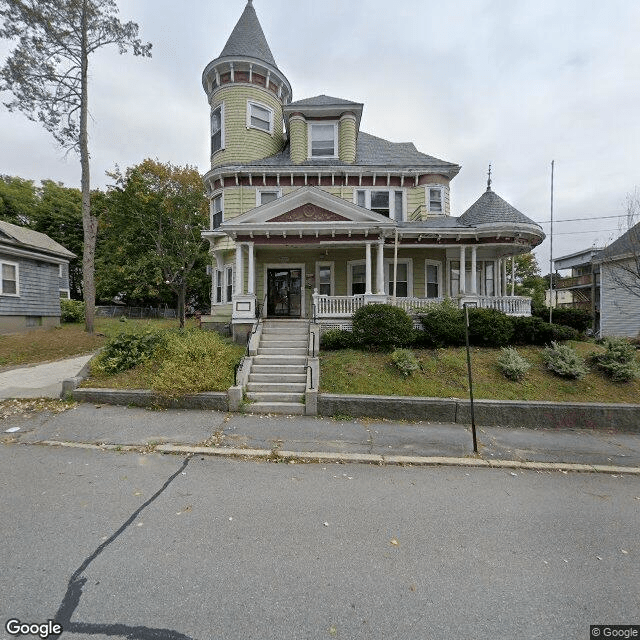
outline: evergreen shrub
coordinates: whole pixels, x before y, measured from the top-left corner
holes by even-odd
[[[450,346],[460,346],[465,344],[465,321],[463,312],[459,309],[454,301],[446,298],[442,303],[431,306],[417,314],[424,330],[416,332],[414,339],[414,344],[430,348],[440,348]]]
[[[493,347],[500,347],[508,345],[511,341],[514,331],[513,319],[504,313],[496,309],[473,308],[468,310],[469,316],[469,339],[470,343],[476,346]]]
[[[628,382],[633,380],[640,376],[640,372],[636,360],[636,349],[629,341],[621,338],[608,338],[603,342],[607,350],[603,353],[593,353],[589,358],[590,363],[594,365],[616,382]]]
[[[67,299],[60,299],[61,311],[61,322],[66,323],[85,323],[85,303],[82,301]]]
[[[581,379],[587,374],[587,367],[583,358],[569,345],[552,342],[551,346],[544,349],[543,356],[544,362],[548,369],[562,377],[573,379]]]
[[[126,371],[149,359],[163,340],[163,334],[156,332],[146,331],[142,333],[121,333],[109,340],[92,366],[102,373],[109,375]]]
[[[393,363],[398,369],[404,377],[408,377],[419,368],[419,362],[411,350],[407,349],[396,349],[391,355],[391,359]]]
[[[410,344],[413,339],[413,319],[402,309],[389,304],[366,304],[355,312],[352,319],[352,328],[353,337],[358,346],[371,348],[383,351],[387,351]]]
[[[518,381],[522,380],[532,365],[512,347],[504,348],[501,349],[501,354],[497,361],[498,367],[504,376],[513,381]]]
[[[323,333],[320,339],[320,347],[324,350],[335,350],[353,348],[355,345],[354,337],[352,332],[339,329],[330,329]]]

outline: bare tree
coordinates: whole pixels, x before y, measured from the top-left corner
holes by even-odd
[[[115,0],[0,0],[0,16],[3,20],[0,37],[19,41],[0,70],[0,90],[13,92],[14,99],[4,105],[11,111],[20,110],[31,120],[40,122],[64,149],[76,151],[80,157],[84,244],[83,251],[83,288],[86,307],[86,329],[90,334],[94,332],[95,301],[94,263],[98,219],[91,211],[88,133],[88,78],[89,56],[102,47],[113,44],[117,45],[121,54],[131,49],[135,55],[151,57],[151,43],[142,43],[138,36],[138,25],[133,22],[122,23],[117,17],[118,9]]]

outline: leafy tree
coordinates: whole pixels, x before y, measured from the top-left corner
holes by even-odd
[[[98,272],[98,285],[100,293],[110,296],[123,294],[130,299],[164,298],[169,291],[176,297],[181,328],[184,324],[186,303],[209,288],[205,266],[208,261],[207,243],[202,240],[201,231],[208,227],[208,204],[203,192],[201,176],[194,167],[179,167],[148,159],[125,171],[116,170],[112,175],[116,184],[104,198],[100,227],[101,241]],[[197,301],[204,307],[204,300]]]
[[[18,109],[33,121],[39,121],[63,148],[76,151],[80,155],[83,229],[83,291],[86,304],[86,330],[93,334],[95,310],[94,259],[97,230],[97,218],[91,211],[90,174],[88,139],[88,90],[89,56],[104,46],[116,44],[121,54],[132,48],[134,55],[150,56],[151,45],[142,43],[138,36],[138,25],[132,22],[122,23],[117,16],[118,9],[115,0],[0,0],[0,16],[3,20],[0,37],[18,40],[17,45],[0,70],[0,90],[7,90],[13,93],[15,99],[5,104],[11,111]]]
[[[532,309],[541,309],[545,307],[545,292],[548,287],[548,282],[542,275],[535,254],[531,253],[521,254],[515,258],[515,295],[528,296],[532,298]]]
[[[30,224],[37,204],[37,196],[35,187],[33,181],[4,175],[0,177],[0,219],[10,223],[23,226]]]

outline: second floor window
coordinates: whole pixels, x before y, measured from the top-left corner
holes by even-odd
[[[402,191],[379,190],[356,190],[356,204],[362,207],[381,214],[397,221],[403,221],[403,209],[404,195]]]
[[[223,106],[221,104],[211,112],[211,152],[212,154],[223,148]]]
[[[330,124],[309,124],[309,155],[311,158],[336,157],[337,153],[337,142],[336,138],[337,126],[334,122]]]
[[[218,195],[213,197],[211,201],[211,229],[217,229],[223,221],[223,198],[222,193]]]
[[[444,209],[443,202],[443,189],[438,187],[439,188],[429,188],[429,212],[438,213],[442,213]]]
[[[258,190],[257,207],[268,203],[274,201],[280,197],[280,193],[279,190]]]
[[[273,126],[273,111],[264,105],[252,102],[248,102],[247,109],[247,127],[259,129],[272,134]]]

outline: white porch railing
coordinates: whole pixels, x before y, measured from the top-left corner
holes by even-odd
[[[313,294],[313,303],[315,310],[316,319],[350,318],[355,311],[366,304],[366,299],[365,295],[347,296],[333,296]],[[512,316],[531,316],[531,298],[510,296],[499,297],[481,296],[466,296],[464,300],[460,299],[459,303],[461,307],[463,302],[476,302],[479,308],[494,308]],[[428,307],[442,303],[443,298],[435,298],[399,297],[394,300],[390,295],[385,299],[378,298],[375,302],[385,302],[401,308],[411,314]]]

